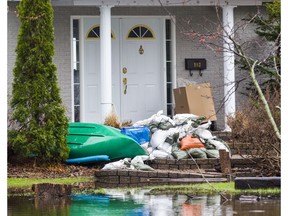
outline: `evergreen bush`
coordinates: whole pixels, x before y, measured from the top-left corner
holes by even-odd
[[[12,98],[10,102],[11,113],[11,120],[14,124],[14,128],[9,128],[8,135],[9,146],[17,156],[21,156],[25,158],[33,157],[42,162],[58,162],[67,158],[69,154],[69,149],[66,142],[68,130],[68,121],[60,94],[55,64],[53,63],[54,49],[53,9],[50,0],[21,0],[17,8],[20,21],[20,27],[18,35],[18,41],[16,49],[16,60],[13,72],[14,76],[12,94]]]

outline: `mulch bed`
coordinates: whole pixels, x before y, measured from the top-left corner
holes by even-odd
[[[80,177],[93,177],[95,173],[96,170],[99,170],[99,167],[95,166],[78,166],[65,164],[61,164],[56,166],[33,166],[33,164],[16,164],[18,165],[8,163],[7,173],[7,177],[10,178],[37,178],[41,179],[50,178],[59,178]]]

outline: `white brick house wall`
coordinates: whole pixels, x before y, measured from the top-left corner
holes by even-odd
[[[213,89],[215,107],[217,111],[217,125],[219,130],[224,127],[224,111],[222,107],[223,99],[223,85],[224,81],[223,74],[223,60],[222,53],[216,53],[204,47],[197,41],[193,41],[184,36],[183,32],[187,28],[187,20],[191,21],[189,27],[202,32],[204,26],[209,28],[209,24],[208,20],[216,20],[215,7],[200,7],[174,7],[167,8],[170,13],[176,16],[176,39],[176,55],[177,79],[189,79],[189,81],[199,83],[210,82]],[[67,115],[71,117],[71,63],[70,30],[70,16],[75,15],[99,15],[99,8],[95,7],[54,7],[55,54],[54,61],[57,67],[59,84],[61,89],[61,95],[67,111]],[[18,18],[15,13],[17,3],[13,2],[8,2],[9,7],[8,18],[8,85],[8,95],[10,95],[12,90],[11,88],[13,79],[13,70],[15,59],[15,49],[17,42],[18,31],[20,23]],[[123,15],[127,16],[154,15],[169,15],[165,9],[158,7],[143,7],[139,8],[114,7],[112,10],[112,15]],[[196,70],[191,78],[189,71],[185,70],[184,63],[185,58],[205,58],[207,61],[207,69],[203,71],[202,78]],[[255,11],[256,7],[238,7],[234,9],[235,23],[249,12]],[[236,106],[238,107],[243,99],[243,95],[236,93]],[[235,74],[236,80],[242,76],[236,68]],[[251,35],[242,34],[243,38]],[[253,35],[253,30],[248,33]]]

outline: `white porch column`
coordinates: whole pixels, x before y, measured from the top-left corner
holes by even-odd
[[[110,112],[112,109],[112,68],[111,39],[111,6],[106,6],[106,5],[100,7],[100,60],[101,88],[100,86],[101,92],[101,119],[103,123],[105,119],[105,118]]]
[[[228,126],[227,121],[227,117],[230,116],[234,116],[236,110],[235,99],[235,76],[234,53],[234,46],[230,38],[234,36],[233,34],[234,28],[234,17],[233,8],[236,6],[231,6],[225,5],[227,6],[222,6],[223,18],[223,45],[224,49],[223,56],[224,65],[223,63],[224,75],[224,95],[225,101],[224,99],[225,121],[225,131],[231,131],[231,128]]]

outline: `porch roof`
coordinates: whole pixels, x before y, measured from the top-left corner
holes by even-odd
[[[230,5],[233,6],[252,6],[261,5],[266,2],[270,2],[273,0],[51,0],[53,6],[100,6],[104,5],[119,6],[218,6]],[[20,0],[7,0],[10,1],[22,1]]]

